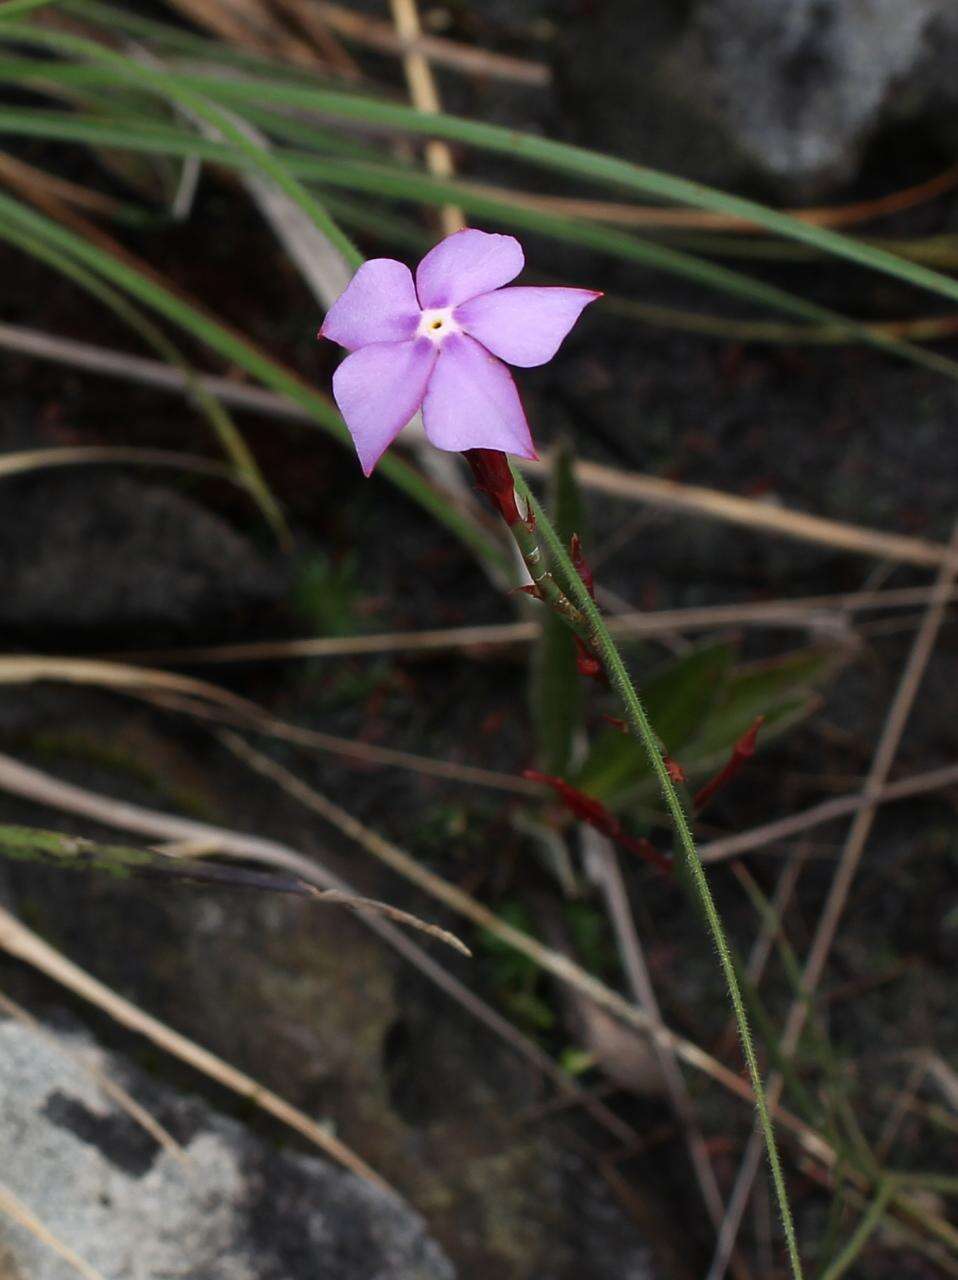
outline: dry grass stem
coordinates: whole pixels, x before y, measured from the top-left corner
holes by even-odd
[[[882,1128],[875,1146],[874,1152],[876,1160],[883,1165],[887,1160],[899,1131],[901,1125],[925,1079],[928,1071],[927,1059],[920,1059],[913,1063],[903,1089],[898,1094]]]
[[[594,881],[598,882],[615,936],[620,958],[635,1000],[660,1027],[664,1024],[631,908],[617,853],[611,842],[597,831],[582,826],[580,833]],[[683,1134],[696,1180],[710,1219],[716,1227],[722,1222],[724,1203],[692,1099],[674,1052],[653,1038],[652,1044],[676,1120]]]
[[[345,289],[353,273],[342,252],[316,223],[313,218],[271,179],[255,171],[243,169],[237,178],[270,228],[289,261],[293,263],[321,309],[327,309]],[[272,148],[269,139],[250,123],[220,106],[217,113],[259,151],[267,152]],[[204,138],[222,140],[222,133],[206,119],[184,107],[180,107],[181,112]],[[134,59],[153,69],[165,70],[164,64],[147,50],[137,45],[133,52]]]
[[[733,1095],[753,1107],[755,1098],[748,1082],[697,1045],[667,1028],[564,956],[509,925],[469,895],[425,869],[399,847],[378,835],[277,763],[250,748],[233,734],[227,735],[234,750],[251,765],[366,850],[429,894],[533,960],[538,966],[638,1032],[649,1036],[685,1063],[715,1081]],[[852,1185],[868,1191],[869,1178],[840,1160],[835,1148],[819,1133],[781,1105],[779,1098],[769,1106],[776,1123],[792,1136],[803,1152]],[[913,1218],[920,1218],[940,1239],[949,1240],[954,1232],[946,1221],[903,1192],[895,1197],[895,1208]]]
[[[350,892],[350,886],[318,863],[277,842],[167,814],[97,795],[0,754],[0,788],[32,801],[160,841],[177,842],[291,871],[309,883]],[[546,1076],[628,1148],[639,1142],[639,1135],[628,1124],[559,1069],[553,1061],[420,948],[410,937],[380,917],[363,913],[359,917],[365,925]],[[712,1078],[750,1107],[755,1103],[748,1082],[691,1043],[662,1028],[655,1031],[662,1043],[673,1044],[678,1058]],[[560,956],[551,970],[561,981],[569,981],[638,1030],[645,1031],[649,1021],[630,1004]],[[802,1151],[831,1172],[839,1168],[838,1154],[822,1136],[780,1104],[774,1108],[775,1119],[796,1141]],[[842,1166],[841,1177],[867,1191],[868,1180],[856,1170]],[[0,916],[0,946],[3,936],[5,914]],[[482,917],[497,925],[499,919],[490,913]],[[914,1204],[911,1211],[934,1217]],[[524,942],[527,936],[504,928]],[[251,749],[240,744],[248,756]],[[907,1207],[906,1196],[898,1199]]]
[[[225,732],[220,738],[256,771],[273,780],[281,788],[380,861],[438,901],[532,960],[535,964],[641,1034],[648,1036],[688,1065],[708,1076],[735,1096],[750,1103],[754,1101],[749,1083],[693,1042],[677,1034],[565,956],[509,924],[470,895],[427,869],[393,842],[388,841],[278,763],[254,749],[235,734]],[[807,1151],[833,1161],[835,1157],[827,1143],[792,1116],[782,1120],[794,1130]]]
[[[115,446],[66,446],[0,453],[0,480],[38,470],[83,465],[136,465],[170,467],[239,483],[236,470],[208,458],[161,449]]]
[[[275,12],[259,0],[173,0],[175,7],[198,24],[236,46],[254,53],[288,62],[296,66],[330,70],[352,79],[358,78],[358,69],[328,30],[324,39],[318,41],[314,30],[309,31],[310,39],[306,39],[277,20]]]
[[[392,24],[339,4],[316,0],[315,9],[326,25],[344,38],[383,52],[404,55],[419,54],[434,64],[485,78],[493,78],[534,87],[547,87],[552,78],[550,67],[545,64],[489,51],[446,38],[423,34],[413,35],[398,31]]]
[[[86,371],[189,396],[193,393],[191,383],[183,371],[162,361],[44,332],[24,326],[0,323],[0,347],[12,352]],[[305,423],[311,421],[311,415],[298,404],[263,387],[248,385],[223,376],[206,374],[198,376],[197,381],[202,388],[224,404],[278,418]]]
[[[440,927],[422,920],[413,914],[378,900],[333,889],[316,890],[314,896],[316,900],[333,905],[339,905],[358,913],[366,912],[379,915],[393,922],[426,934],[439,940],[465,956],[471,957],[472,952],[456,935]]]
[[[363,78],[361,69],[339,40],[333,27],[314,0],[279,0],[279,8],[288,15],[305,35],[322,60],[338,75],[348,80],[357,81]]]
[[[288,261],[294,264],[317,304],[318,313],[324,313],[346,288],[354,272],[342,253],[307,212],[269,178],[250,170],[242,170],[239,179],[272,232]],[[270,150],[270,143],[264,134],[246,121],[220,107],[219,111],[248,141],[264,152]],[[191,116],[193,124],[204,137],[220,140],[219,131],[199,117]],[[155,59],[149,58],[149,65],[162,66]]]
[[[0,755],[0,788],[34,802],[165,843],[166,851],[195,856],[199,852],[247,860],[287,871],[320,888],[352,893],[352,887],[313,858],[308,858],[279,842],[117,801],[47,775],[8,756]],[[631,1126],[582,1088],[533,1042],[429,955],[413,939],[379,915],[359,911],[356,917],[398,954],[527,1062],[620,1142],[634,1143],[639,1136]]]
[[[140,697],[197,717],[240,725],[311,749],[328,752],[365,764],[404,768],[430,776],[498,790],[520,796],[535,797],[543,794],[541,787],[521,777],[342,738],[283,722],[252,702],[209,683],[164,671],[95,659],[56,658],[39,655],[0,656],[0,683],[25,683],[48,680],[98,686],[133,696]]]
[[[958,1073],[937,1054],[931,1054],[928,1063],[928,1075],[930,1079],[934,1080],[951,1107],[958,1113]]]
[[[4,152],[0,152],[0,182],[17,190],[24,190],[32,186],[36,192],[42,193],[54,200],[67,203],[109,217],[114,216],[121,208],[120,202],[111,197],[79,184],[55,176]]]
[[[524,798],[540,798],[545,794],[540,785],[518,776],[412,753],[336,736],[290,724],[265,714],[252,720],[247,716],[211,704],[160,692],[145,691],[134,694],[156,705],[220,724],[230,724],[293,743],[305,749],[332,754],[359,764],[401,768],[430,777],[489,789]]]
[[[790,856],[777,880],[775,890],[770,903],[770,913],[761,919],[759,929],[749,953],[745,968],[745,975],[752,989],[758,990],[774,945],[781,933],[783,916],[794,891],[803,866],[804,858],[801,852]],[[737,1030],[733,1019],[729,1019],[718,1042],[719,1047],[734,1046],[737,1041]],[[737,860],[732,863],[731,871],[742,883],[751,876],[743,863]]]
[[[39,1241],[54,1252],[74,1271],[88,1280],[104,1280],[103,1276],[79,1256],[76,1252],[63,1242],[42,1222],[33,1213],[6,1185],[0,1183],[0,1211],[31,1234]]]
[[[854,638],[845,621],[848,616],[860,612],[908,607],[929,602],[932,588],[917,587],[850,593],[837,593],[802,598],[642,612],[631,610],[607,618],[608,629],[619,639],[638,639],[739,626],[774,627],[804,629],[845,640]],[[315,637],[123,653],[108,656],[120,661],[197,664],[363,656],[394,653],[445,652],[492,649],[536,642],[542,630],[537,619],[497,624],[373,634],[348,637]],[[950,599],[958,599],[958,590],[953,590]]]
[[[586,490],[735,525],[898,563],[937,566],[949,559],[946,545],[904,535],[889,534],[786,509],[768,502],[612,468],[579,459],[575,464],[575,476]],[[192,392],[188,378],[163,362],[125,354],[17,325],[0,324],[0,345],[9,350],[147,384],[184,395]],[[309,422],[311,414],[281,396],[258,387],[247,387],[224,378],[202,375],[198,384],[229,406]],[[551,465],[548,455],[541,462],[521,464],[532,474],[547,475]],[[142,263],[135,262],[136,267],[157,279]],[[407,432],[411,444],[416,437]]]
[[[434,115],[440,113],[442,107],[435,79],[426,54],[421,45],[422,30],[416,0],[390,0],[390,8],[398,37],[403,44],[402,63],[412,103],[421,113]],[[456,174],[451,148],[447,142],[436,139],[428,139],[424,146],[426,165],[431,174],[441,178],[450,178]],[[466,221],[462,210],[450,203],[440,207],[440,223],[444,236],[465,228]]]
[[[607,495],[646,503],[664,509],[707,517],[785,537],[896,562],[938,566],[948,561],[951,553],[946,546],[907,536],[883,533],[850,524],[787,509],[776,504],[606,466],[588,461],[578,461],[575,466],[576,476],[585,487]],[[522,469],[532,475],[547,475],[550,463],[548,458],[536,462],[517,460]]]
[[[745,972],[748,980],[755,989],[760,983],[776,939],[781,930],[783,917],[797,885],[803,866],[803,858],[799,854],[789,857],[778,879],[769,905],[771,909],[769,916],[763,919],[747,960]]]
[[[958,764],[952,764],[859,792],[825,801],[806,810],[743,832],[705,842],[700,847],[700,855],[705,862],[715,862],[762,849],[843,817],[884,804],[932,793],[958,784]]]

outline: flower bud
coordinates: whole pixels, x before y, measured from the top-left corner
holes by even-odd
[[[511,527],[520,522],[522,518],[518,510],[513,477],[505,454],[499,451],[481,448],[476,448],[463,451],[463,455],[471,468],[477,487],[488,496],[506,523]]]

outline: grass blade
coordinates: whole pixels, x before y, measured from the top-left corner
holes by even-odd
[[[958,281],[888,251],[740,197],[682,178],[588,149],[499,126],[441,113],[422,113],[414,109],[369,96],[284,83],[245,81],[167,74],[153,82],[174,97],[179,93],[203,92],[215,99],[241,103],[247,100],[269,101],[272,105],[297,107],[402,132],[456,141],[588,180],[677,204],[737,218],[776,234],[958,301]],[[102,60],[120,75],[125,74],[121,55],[109,55],[93,42],[21,24],[6,23],[0,36],[32,41],[65,53]]]
[[[451,202],[517,231],[523,229],[611,255],[649,269],[666,272],[750,303],[800,317],[838,338],[865,343],[953,379],[958,379],[958,362],[898,338],[894,333],[853,319],[773,285],[704,259],[612,228],[518,206],[453,180],[436,178],[410,166],[380,164],[277,151],[272,157],[303,181],[313,181],[372,195],[440,205]],[[179,155],[191,154],[238,169],[251,163],[250,159],[229,146],[194,137],[185,131],[144,122],[132,128],[59,114],[12,109],[0,112],[0,132],[6,131]],[[9,64],[0,63],[0,79],[9,74]]]

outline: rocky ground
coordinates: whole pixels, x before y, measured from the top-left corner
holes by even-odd
[[[162,1088],[74,1028],[36,1028],[8,1021],[0,1024],[0,1070],[3,1086],[0,1107],[0,1147],[8,1188],[44,1222],[56,1221],[77,1254],[104,1274],[149,1280],[157,1275],[215,1280],[305,1280],[320,1271],[332,1280],[374,1275],[378,1280],[452,1280],[454,1270],[439,1248],[427,1238],[422,1220],[388,1194],[313,1157],[282,1153],[251,1137],[242,1125],[217,1114],[201,1103]],[[0,1232],[0,1258],[6,1279],[61,1280],[65,1262],[24,1227],[5,1222]],[[163,1145],[118,1101],[104,1094],[99,1082],[104,1076],[134,1095],[166,1133]]]

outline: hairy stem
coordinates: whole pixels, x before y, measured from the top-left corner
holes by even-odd
[[[513,468],[516,489],[536,519],[537,527],[554,561],[564,574],[566,588],[586,620],[594,645],[604,664],[611,684],[623,703],[630,726],[645,747],[673,821],[679,842],[717,950],[739,1033],[751,1081],[784,1231],[794,1280],[801,1280],[803,1273],[780,1159],[773,1131],[763,1083],[748,1022],[743,998],[723,926],[695,845],[687,814],[668,772],[661,748],[625,665],[599,611],[575,568],[565,547],[521,475]]]
[[[522,521],[508,525],[540,599],[553,608],[584,642],[589,643],[591,638],[590,629],[584,616],[569,599],[550,572],[542,554],[535,531]]]

